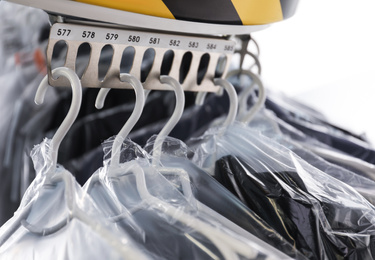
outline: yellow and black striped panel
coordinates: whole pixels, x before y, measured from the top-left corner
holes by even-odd
[[[76,1],[120,10],[159,17],[173,19],[198,22],[220,24],[243,25],[259,25],[272,23],[286,19],[294,15],[299,0],[187,0],[98,0],[76,0]]]

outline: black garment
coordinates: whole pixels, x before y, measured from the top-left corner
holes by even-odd
[[[277,116],[279,118],[301,131],[307,135],[316,139],[321,142],[350,155],[370,163],[375,164],[375,150],[372,149],[358,136],[324,121],[311,117],[302,116],[287,110],[280,106],[275,102],[268,98],[265,103],[266,108],[272,110]],[[321,126],[322,126],[329,131],[322,131]]]
[[[279,144],[289,149],[311,165],[328,175],[352,187],[375,206],[375,195],[374,191],[375,183],[372,179],[370,174],[363,173],[359,174],[355,171],[350,171],[336,164],[331,163],[311,152],[294,140],[298,140],[302,143],[306,143],[312,145],[316,144],[319,147],[329,150],[333,149],[317,141],[310,139],[298,131],[294,131],[294,128],[290,128],[287,124],[278,119],[279,127],[285,127],[284,131],[289,133],[288,135],[279,133],[279,128],[275,128],[275,116],[267,111],[262,111],[250,122],[250,127],[259,131],[264,135],[275,141]],[[362,176],[366,174],[367,178]]]
[[[215,178],[226,187],[244,203],[284,237],[288,241],[295,245],[297,249],[311,259],[373,259],[375,250],[374,227],[363,216],[361,210],[354,207],[345,207],[328,202],[324,200],[320,200],[309,194],[304,182],[296,172],[255,172],[251,166],[239,158],[227,156],[216,162]]]
[[[174,157],[162,157],[162,164],[166,167],[175,168],[183,168],[189,175],[190,180],[195,198],[199,201],[242,228],[272,246],[283,252],[294,259],[306,259],[306,257],[297,250],[294,245],[285,240],[271,225],[262,219],[253,211],[246,206],[213,178],[205,172],[186,159]]]

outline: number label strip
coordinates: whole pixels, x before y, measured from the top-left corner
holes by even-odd
[[[204,52],[211,52],[231,54],[235,51],[235,41],[212,38],[205,38],[185,36],[167,34],[150,32],[144,32],[120,29],[106,28],[72,24],[56,23],[51,28],[50,38],[58,40],[94,42],[113,44],[122,44],[136,46],[143,46],[159,48],[197,51]]]

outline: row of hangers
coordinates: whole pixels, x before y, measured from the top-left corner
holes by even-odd
[[[144,89],[141,82],[131,74],[121,74],[120,79],[132,86],[136,95],[135,107],[131,115],[115,138],[106,143],[111,146],[110,159],[104,161],[104,166],[93,174],[84,187],[85,194],[94,197],[100,195],[103,203],[114,212],[109,218],[110,222],[115,224],[125,219],[132,221],[131,215],[141,208],[150,207],[156,212],[162,212],[168,223],[172,225],[180,223],[191,228],[194,232],[186,232],[186,238],[207,254],[208,259],[306,259],[291,248],[287,254],[282,245],[268,244],[235,223],[217,210],[220,204],[216,209],[208,206],[198,197],[192,188],[192,172],[196,170],[190,165],[184,165],[184,161],[169,162],[163,155],[163,146],[170,132],[181,118],[184,108],[184,92],[178,81],[169,76],[160,76],[160,82],[169,86],[175,93],[176,105],[172,116],[148,148],[149,153],[126,138],[140,117],[149,91]],[[41,152],[45,161],[39,162],[42,166],[37,177],[42,187],[58,187],[58,183],[64,183],[64,195],[69,213],[62,218],[58,218],[49,225],[43,225],[31,220],[39,218],[35,215],[47,213],[34,210],[41,203],[37,200],[30,200],[23,203],[13,219],[1,229],[6,232],[0,232],[0,256],[2,247],[20,227],[35,235],[46,236],[55,234],[75,219],[83,222],[107,242],[122,259],[158,259],[155,255],[124,241],[122,236],[101,223],[100,217],[94,217],[81,208],[82,198],[74,195],[77,191],[76,184],[67,172],[57,164],[59,146],[76,119],[82,102],[82,88],[80,80],[76,73],[68,68],[58,68],[51,71],[54,78],[63,77],[69,80],[72,90],[72,101],[68,114],[52,139]],[[232,84],[225,79],[217,78],[212,81],[228,93],[230,106],[226,118],[212,123],[213,127],[218,126],[213,135],[220,139],[227,128],[233,127],[244,140],[248,138],[252,141],[259,136],[244,132],[248,129],[236,128],[236,121],[248,126],[259,114],[266,100],[266,95],[262,81],[258,75],[261,71],[258,54],[251,54],[256,62],[248,69],[242,69],[243,58],[239,70],[230,71],[226,78],[244,74],[252,79],[251,84],[238,95]],[[212,161],[207,153],[199,164],[199,153],[191,161],[212,174],[212,163],[223,155],[212,155]],[[270,158],[272,153],[266,154],[267,160],[275,161],[290,169],[306,166],[292,155],[293,164],[291,168],[281,155],[275,159]],[[36,93],[35,102],[42,105],[48,86],[47,76],[41,83]],[[110,88],[99,90],[95,105],[99,109],[103,107]],[[353,191],[347,190],[347,195],[353,203],[357,202],[366,209],[367,205]],[[248,110],[248,100],[256,85],[258,87],[257,102]],[[195,231],[204,237],[218,250],[216,251],[201,242],[205,240],[194,236]],[[244,148],[245,153],[251,154],[249,149],[257,148],[257,142],[250,147],[246,147],[247,143],[239,143],[238,148]],[[207,93],[197,93],[196,104],[202,105]],[[263,114],[262,123],[271,123],[278,129],[277,122]],[[127,149],[135,151],[136,155],[123,160],[123,154]],[[162,194],[155,193],[157,184],[166,185]],[[126,201],[127,196],[137,198],[137,203]],[[330,155],[339,160],[341,155],[331,151]],[[224,137],[229,139],[228,144],[233,140],[235,133]],[[246,43],[239,52],[248,53]],[[130,182],[122,181],[131,176],[135,178]],[[251,72],[255,65],[258,69],[258,74]],[[312,147],[311,151],[318,150],[325,150],[320,147]],[[123,208],[127,202],[130,206],[128,211]],[[338,198],[344,198],[342,193],[338,193]],[[137,224],[133,223],[134,230],[137,230]],[[328,196],[323,188],[322,195]],[[309,145],[296,142],[304,147]],[[260,152],[263,144],[260,139]],[[209,141],[216,142],[216,137]],[[132,194],[131,187],[137,195]],[[201,216],[209,216],[208,220]],[[271,145],[265,148],[275,148]],[[341,184],[335,187],[339,190]],[[307,174],[305,178],[312,178]]]
[[[73,204],[78,203],[73,198],[74,183],[61,172],[57,163],[59,146],[76,119],[79,112],[82,100],[82,88],[79,77],[73,70],[63,67],[52,70],[52,75],[55,79],[63,77],[69,80],[72,90],[72,102],[67,115],[51,140],[46,156],[52,161],[48,165],[48,169],[44,169],[46,178],[43,185],[54,185],[58,182],[64,182],[65,188],[65,195],[71,214],[51,227],[40,227],[27,221],[29,215],[32,210],[33,202],[29,204],[0,238],[0,246],[9,239],[15,230],[22,226],[34,234],[45,235],[52,234],[60,230],[75,218],[84,222],[104,238],[118,252],[129,259],[147,259],[147,256],[132,248],[124,247],[121,242],[78,207]],[[285,260],[285,255],[276,250],[271,249],[263,242],[252,235],[246,232],[245,240],[239,236],[224,232],[207,223],[198,219],[192,220],[192,216],[167,203],[149,192],[143,166],[136,163],[127,162],[136,179],[136,188],[142,200],[152,205],[167,209],[165,211],[171,218],[175,218],[179,221],[197,230],[215,244],[225,259],[240,259],[240,255],[248,259],[254,259],[257,255],[257,245],[252,250],[248,243],[249,240],[268,248],[267,255],[281,255]],[[197,205],[211,216],[213,211],[196,200],[191,189],[188,173],[182,169],[163,167],[160,163],[163,142],[182,116],[184,108],[184,92],[179,82],[172,77],[164,75],[159,77],[162,84],[167,84],[175,92],[176,104],[173,114],[155,139],[151,164],[154,170],[164,174],[172,171],[179,174],[184,197],[193,205]],[[140,117],[149,91],[144,89],[141,82],[131,74],[120,74],[121,80],[130,84],[134,89],[136,96],[135,107],[130,117],[113,141],[110,164],[106,172],[108,177],[117,177],[124,174],[120,159],[122,146],[127,136]],[[244,91],[240,99],[244,109],[247,98],[251,93],[255,83],[259,88],[259,101],[247,113],[243,110],[242,122],[248,123],[264,103],[265,99],[263,84],[257,75],[249,71],[240,72],[251,77],[254,81],[251,87]],[[238,99],[236,91],[231,83],[225,79],[217,78],[212,81],[228,93],[230,104],[229,112],[222,126],[226,127],[233,123],[236,119],[238,107]],[[46,76],[40,84],[35,97],[35,103],[39,105],[43,104],[45,95],[48,88],[48,76]],[[103,107],[107,95],[110,89],[99,90],[95,105],[99,109]],[[87,191],[91,189],[100,178],[99,173],[92,177]],[[197,94],[196,102],[197,106],[203,104],[206,93]],[[223,218],[219,219],[235,230],[240,230],[234,224]],[[270,257],[269,259],[278,259]],[[231,72],[235,74],[239,72]]]

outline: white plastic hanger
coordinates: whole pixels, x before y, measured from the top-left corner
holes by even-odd
[[[217,78],[215,78],[214,81],[215,85],[219,85],[220,86],[228,93],[229,99],[229,105],[230,103],[228,114],[223,124],[222,125],[224,128],[228,126],[234,122],[236,118],[238,109],[238,97],[235,89],[231,83],[225,79]],[[199,92],[197,95],[195,104],[199,105],[203,105],[204,100],[207,94],[207,92]]]
[[[168,215],[193,228],[201,233],[214,243],[226,259],[235,260],[240,258],[236,253],[251,259],[256,257],[257,252],[251,249],[251,247],[240,239],[236,239],[232,236],[190,215],[152,195],[148,190],[144,171],[140,165],[135,161],[127,162],[120,167],[119,160],[115,160],[112,153],[111,166],[108,170],[108,176],[116,177],[118,175],[123,175],[125,165],[128,165],[136,179],[136,184],[138,192],[143,201],[148,204],[153,205],[154,208],[159,208]],[[161,145],[166,137],[170,132],[179,120],[182,114],[184,105],[184,95],[181,85],[174,79],[168,76],[160,76],[161,83],[170,84],[175,91],[177,100],[176,107],[171,119],[162,130],[155,143],[157,144],[156,159],[153,160],[153,164],[157,166],[161,152]],[[188,196],[192,196],[190,184],[186,180],[183,182],[183,187]],[[105,96],[104,94],[99,94],[96,103],[98,108],[103,104]],[[128,133],[131,131],[127,127],[134,125],[136,122],[128,123],[129,119],[125,128],[125,125],[120,133]],[[108,93],[108,90],[101,90],[101,93]],[[122,141],[126,136],[121,136]],[[141,90],[139,93],[143,93]],[[133,112],[132,117],[135,112]]]
[[[252,69],[255,65],[258,69],[258,75],[262,75],[261,74],[262,69],[261,64],[259,60],[260,52],[260,48],[258,43],[252,36],[250,42],[254,43],[256,50],[255,54],[249,51],[248,54],[254,59],[254,63],[250,66],[249,70],[253,70]]]
[[[234,70],[229,72],[227,78],[234,75],[245,75],[249,76],[252,80],[251,85],[247,88],[240,94],[239,101],[240,111],[239,116],[240,114],[240,121],[244,123],[249,124],[254,117],[263,106],[266,100],[266,95],[264,86],[260,76],[248,70]],[[247,101],[249,97],[253,91],[255,85],[259,86],[258,87],[258,99],[256,103],[247,111]]]
[[[121,80],[127,82],[132,85],[135,91],[136,95],[136,101],[134,109],[131,115],[123,127],[117,135],[113,144],[112,149],[111,165],[115,166],[120,164],[120,157],[121,147],[123,142],[139,119],[143,111],[144,106],[145,102],[145,95],[143,87],[140,81],[136,78],[129,74],[125,73],[120,75]],[[104,106],[104,102],[107,95],[110,89],[101,89],[98,94],[95,105],[99,110]]]
[[[242,118],[246,113],[248,110],[248,105],[247,103],[248,99],[253,92],[256,86],[256,83],[253,79],[250,84],[251,85],[247,87],[240,93],[239,98],[239,107],[238,118]]]
[[[49,183],[56,181],[51,179],[55,171],[57,163],[58,148],[63,138],[73,123],[80,109],[82,93],[80,81],[73,71],[67,68],[57,68],[52,71],[53,78],[62,76],[68,78],[71,84],[73,95],[72,103],[67,116],[52,139],[49,153],[52,163],[47,170],[46,178],[46,182]],[[8,229],[0,238],[0,245],[4,243],[19,227],[21,225],[25,226],[27,229],[36,234],[45,235],[51,234],[61,229],[69,220],[64,220],[50,228],[38,228],[31,225],[26,220],[32,208],[32,203],[30,203],[22,212],[18,217],[17,221],[15,221],[13,226]],[[48,78],[46,75],[40,84],[36,94],[35,101],[38,104],[42,104],[48,85]],[[70,183],[66,183],[66,189],[70,189]]]
[[[240,259],[237,253],[250,259],[255,259],[257,255],[257,252],[251,248],[248,244],[240,239],[236,239],[228,234],[224,233],[219,229],[200,220],[191,215],[186,213],[180,209],[169,204],[150,194],[148,190],[144,173],[140,165],[132,165],[132,170],[136,178],[137,189],[142,200],[153,206],[155,208],[159,208],[171,217],[175,218],[180,222],[192,228],[206,237],[214,244],[215,244],[226,260],[233,260]]]
[[[247,124],[251,123],[250,122],[262,107],[263,107],[266,100],[266,95],[264,86],[262,81],[259,76],[252,72],[248,70],[247,70],[240,72],[243,74],[250,76],[255,83],[258,87],[258,101],[248,110],[246,114],[241,121]],[[246,106],[245,105],[251,93],[252,89],[249,89],[241,98],[242,106]]]
[[[73,194],[73,188],[74,184],[68,176],[65,171],[56,172],[57,164],[58,149],[62,140],[74,122],[78,114],[80,108],[82,96],[82,89],[80,81],[75,72],[68,68],[62,67],[53,70],[51,75],[55,78],[60,77],[66,77],[70,82],[73,93],[72,102],[68,114],[59,128],[51,141],[51,146],[48,152],[52,162],[51,166],[47,169],[46,180],[47,185],[63,181],[65,186],[64,194],[67,205],[70,211],[67,217],[52,227],[38,227],[27,222],[27,218],[32,209],[33,202],[29,203],[26,207],[17,217],[12,226],[9,226],[7,230],[0,238],[0,245],[4,243],[22,224],[28,231],[37,235],[45,236],[55,233],[65,226],[74,218],[78,219],[87,225],[100,236],[116,251],[125,258],[138,259],[149,259],[141,251],[134,247],[121,243],[118,238],[98,222],[92,216],[88,216],[85,212],[75,205],[76,202]],[[48,85],[48,75],[41,82],[36,94],[35,102],[42,105]]]
[[[259,46],[256,40],[250,35],[239,35],[235,37],[241,42],[241,48],[234,52],[240,54],[240,58],[239,65],[240,70],[247,70],[243,67],[246,55],[248,55],[253,58],[254,62],[255,63],[251,64],[249,68],[246,68],[249,70],[251,70],[256,66],[258,70],[258,75],[261,75],[262,67],[261,69],[261,64],[259,60],[260,50]],[[252,52],[248,50],[251,43],[254,43],[255,48],[255,52]],[[229,72],[227,78],[234,75]]]
[[[51,167],[51,171],[55,169],[57,164],[58,151],[61,143],[63,139],[71,127],[75,120],[79,112],[81,104],[82,96],[82,92],[80,80],[72,70],[64,67],[53,70],[52,75],[56,78],[62,76],[67,78],[70,82],[72,90],[72,100],[70,108],[67,115],[53,137],[51,141],[51,149],[49,152],[53,163]],[[40,84],[37,90],[35,98],[35,104],[39,105],[43,104],[45,95],[48,87],[48,77],[45,77]]]
[[[152,166],[156,167],[161,156],[162,149],[162,145],[165,139],[170,133],[176,125],[182,116],[185,104],[185,97],[184,92],[181,85],[179,84],[177,80],[169,76],[162,75],[160,78],[161,83],[170,85],[174,91],[176,99],[176,103],[174,111],[171,117],[163,128],[160,132],[155,140],[153,149],[153,153]]]
[[[212,210],[197,200],[195,198],[192,191],[188,173],[183,168],[174,168],[158,167],[158,163],[161,155],[161,147],[164,140],[178,122],[181,117],[184,106],[183,99],[181,102],[181,95],[183,98],[183,90],[179,83],[174,79],[170,77],[164,76],[166,80],[162,83],[172,84],[176,95],[176,106],[173,115],[157,137],[155,141],[153,155],[158,157],[153,159],[153,166],[156,167],[159,172],[163,174],[175,173],[179,178],[183,194],[186,197],[190,204],[195,205],[203,212],[224,224],[226,227],[236,231],[243,236],[262,245],[262,242],[258,239],[244,230]],[[233,238],[229,237],[225,240],[207,236],[218,248],[225,258],[226,259],[239,259],[237,253],[242,254],[247,250],[250,250],[250,247],[238,242],[235,247],[233,243],[228,244],[224,242],[229,240],[234,241]],[[215,84],[223,87],[223,89],[227,91],[230,99],[230,108],[224,126],[227,126],[234,122],[236,116],[238,104],[237,94],[232,84],[226,80],[220,79],[214,79]],[[196,103],[203,103],[206,93],[202,92],[197,94]],[[252,254],[256,255],[256,252],[246,252],[248,257]],[[138,187],[144,189],[145,185],[143,184]],[[150,196],[145,193],[145,197]],[[154,150],[157,146],[158,151]],[[142,183],[143,179],[138,181]],[[167,78],[170,81],[167,83]],[[203,234],[207,235],[206,232]]]

